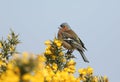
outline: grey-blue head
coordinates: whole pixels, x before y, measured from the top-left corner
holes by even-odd
[[[65,27],[68,27],[70,29],[72,28],[67,24],[69,23],[64,22],[66,23],[63,23],[59,26],[63,28]]]

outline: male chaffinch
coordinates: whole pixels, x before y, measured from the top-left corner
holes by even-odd
[[[72,53],[74,50],[75,48],[78,52],[79,50],[79,52],[81,55],[84,61],[89,63],[89,62],[84,53],[82,53],[86,50],[87,50],[84,45],[84,44],[80,39],[77,34],[73,31],[67,23],[62,23],[60,26],[58,33],[58,39],[62,41],[62,43],[63,47],[67,49]]]

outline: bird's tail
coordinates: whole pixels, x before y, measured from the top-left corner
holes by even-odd
[[[82,57],[85,62],[89,63],[88,59],[87,58],[84,53],[80,50],[78,48],[78,50]]]

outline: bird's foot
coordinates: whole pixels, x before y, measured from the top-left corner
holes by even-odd
[[[69,49],[66,54],[65,55],[65,56],[67,59],[76,58],[72,53],[71,49],[70,51]]]

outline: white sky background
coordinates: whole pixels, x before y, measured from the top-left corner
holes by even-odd
[[[90,62],[89,64],[83,62],[82,58],[76,50],[74,53],[77,57],[76,62],[77,60],[77,68],[90,66],[94,68],[95,72],[95,75],[106,75],[110,78],[110,82],[118,82],[120,77],[120,0],[0,0],[0,38],[5,37],[6,37],[9,32],[9,29],[12,28],[15,32],[20,34],[19,35],[20,39],[23,43],[18,46],[18,51],[22,51],[20,52],[26,51],[36,53],[41,53],[43,52],[45,47],[44,45],[44,41],[50,39],[52,40],[57,33],[59,25],[64,22],[67,22],[71,27],[80,37],[85,44],[88,50],[85,54],[88,58]]]

